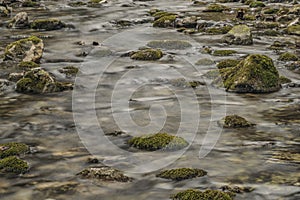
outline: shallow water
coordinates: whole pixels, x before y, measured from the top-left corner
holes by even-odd
[[[70,1],[44,1],[46,9],[35,10],[27,8],[31,20],[37,17],[58,17],[67,23],[73,24],[76,28],[56,31],[41,32],[45,37],[45,51],[42,62],[42,67],[53,73],[59,80],[65,77],[57,71],[63,66],[74,65],[80,68],[74,91],[42,95],[27,95],[9,91],[1,95],[0,104],[0,133],[1,143],[13,141],[23,142],[32,146],[33,152],[24,158],[30,163],[30,171],[19,177],[0,177],[0,197],[5,200],[34,199],[116,199],[120,200],[141,199],[169,199],[169,195],[188,188],[207,189],[229,184],[255,187],[254,192],[237,195],[236,199],[287,199],[291,200],[300,198],[299,161],[276,159],[276,153],[285,152],[299,153],[300,114],[294,114],[300,111],[299,97],[300,88],[284,88],[277,92],[269,94],[243,94],[227,93],[209,85],[209,81],[201,76],[216,66],[193,65],[201,58],[207,57],[216,60],[221,58],[208,56],[199,52],[202,46],[208,45],[214,48],[222,48],[216,41],[221,36],[184,35],[172,29],[162,29],[152,28],[151,23],[138,24],[125,28],[115,27],[111,21],[123,19],[152,19],[147,14],[148,9],[157,7],[171,11],[181,11],[198,12],[202,7],[191,6],[189,1],[172,1],[133,1],[119,0],[111,2],[99,8],[72,8],[66,5]],[[155,130],[176,133],[180,127],[179,134],[194,143],[177,159],[177,154],[163,152],[147,153],[130,149],[126,144],[127,138]],[[184,50],[164,50],[168,55],[159,61],[151,62],[133,61],[120,55],[144,46],[150,41],[158,39],[174,39],[191,41],[192,47]],[[105,183],[77,178],[76,174],[89,165],[85,162],[92,156],[89,151],[96,154],[103,163],[125,171],[135,179],[130,183]],[[177,182],[155,178],[157,166],[162,166],[166,168],[189,167],[201,168],[208,172],[208,176]],[[238,114],[258,125],[251,129],[222,130],[216,122],[227,114]],[[261,37],[254,46],[245,47],[233,46],[227,47],[239,51],[238,57],[251,53],[262,53],[276,59],[277,55],[273,52],[265,49],[275,40],[269,37]],[[0,43],[2,47],[14,40],[15,36],[25,36],[34,32],[23,30],[11,30],[1,27]],[[194,89],[183,86],[173,81],[183,77],[189,80],[200,80],[207,83]],[[280,72],[294,81],[299,81],[299,75],[286,70],[279,63],[275,63]],[[110,133],[121,129],[125,134],[117,137],[100,135],[99,123],[104,133]],[[68,191],[62,192],[52,189],[60,184],[70,185]],[[203,158],[199,158],[199,149],[206,154],[215,141],[218,140],[212,151]],[[0,77],[4,78],[12,69],[1,67]],[[85,57],[75,56],[84,51],[90,54]],[[135,168],[131,163],[144,164],[142,168]],[[77,41],[84,41],[87,45],[83,46],[77,45]],[[89,45],[94,41],[100,42],[101,46]],[[121,7],[129,2],[132,7]],[[128,117],[136,123],[133,127]],[[165,160],[160,158],[170,158],[169,163]]]

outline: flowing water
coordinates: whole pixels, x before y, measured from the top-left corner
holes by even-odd
[[[227,93],[220,89],[210,86],[209,81],[201,76],[211,69],[215,69],[214,65],[195,65],[196,61],[202,58],[217,60],[222,58],[208,56],[199,52],[202,46],[208,45],[214,48],[223,48],[217,41],[221,36],[203,36],[199,34],[188,36],[171,29],[153,28],[147,13],[151,8],[155,8],[196,13],[203,8],[190,5],[190,1],[162,1],[145,1],[113,0],[98,8],[83,7],[73,8],[67,5],[68,1],[43,1],[46,9],[19,8],[14,11],[23,10],[27,11],[31,19],[42,17],[58,17],[66,23],[73,24],[75,28],[44,32],[35,32],[31,30],[12,30],[1,27],[0,43],[2,48],[19,37],[24,37],[34,33],[42,35],[45,43],[45,49],[41,66],[52,73],[60,80],[65,77],[57,70],[71,64],[80,68],[74,91],[37,95],[30,95],[17,93],[11,89],[0,96],[0,133],[1,143],[16,141],[28,144],[32,147],[32,153],[23,158],[30,164],[30,171],[22,176],[14,177],[6,176],[0,177],[0,198],[4,200],[49,199],[115,199],[122,200],[143,199],[147,200],[168,199],[170,195],[188,188],[208,189],[230,184],[256,188],[252,193],[237,194],[236,199],[284,199],[295,200],[300,198],[300,187],[299,159],[278,159],[278,155],[284,153],[299,156],[300,111],[299,100],[300,88],[283,88],[277,92],[269,94],[245,94]],[[136,152],[125,144],[128,137],[147,133],[154,128],[161,132],[177,133],[180,127],[180,135],[192,140],[192,145],[179,158],[175,157],[168,164],[158,158],[176,156],[171,153],[154,153]],[[101,162],[122,170],[135,179],[129,183],[105,183],[79,178],[75,175],[89,165],[87,159],[94,156],[89,153],[99,153]],[[167,55],[158,61],[134,61],[120,55],[144,46],[150,41],[159,39],[186,40],[192,44],[191,48],[180,50],[164,50]],[[167,168],[190,167],[202,168],[208,172],[208,176],[177,182],[155,178],[156,171],[141,173],[133,173],[149,169],[155,169],[155,165]],[[226,47],[240,52],[235,57],[253,53],[263,53],[277,60],[277,55],[265,48],[274,42],[274,38],[256,38],[254,46],[234,46]],[[248,129],[221,129],[218,125],[218,120],[228,114],[237,114],[258,125]],[[200,81],[206,83],[194,89],[186,87],[180,83],[179,78]],[[100,141],[92,137],[94,133],[100,132],[99,123],[104,133],[111,133],[121,129],[127,133],[119,136],[108,136],[100,135]],[[297,82],[299,74],[288,71],[279,63],[275,62],[280,73]],[[118,27],[113,22],[125,19],[137,22],[129,27]],[[0,77],[5,78],[13,69],[1,66]],[[131,159],[136,159],[139,165],[145,163],[145,169],[133,168]],[[133,153],[134,157],[129,158],[124,154],[119,154],[124,150]],[[199,149],[208,155],[199,158]],[[132,128],[128,118],[134,121],[136,127]],[[93,41],[99,42],[101,46],[91,46]],[[77,41],[84,41],[87,45],[79,46]],[[83,52],[87,52],[89,56],[77,56]],[[217,141],[214,147],[208,154],[208,150]],[[158,124],[151,124],[153,120]],[[61,185],[68,188],[64,190]]]

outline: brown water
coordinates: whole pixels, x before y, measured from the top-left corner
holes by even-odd
[[[169,199],[170,194],[189,188],[207,189],[229,184],[255,187],[254,192],[237,195],[236,199],[287,199],[291,200],[300,198],[300,187],[299,159],[289,160],[276,159],[275,154],[282,152],[299,153],[300,113],[299,88],[284,88],[277,92],[269,94],[242,94],[226,93],[209,85],[209,81],[200,76],[216,66],[193,65],[201,58],[207,57],[217,61],[220,57],[209,57],[198,52],[203,45],[209,45],[215,48],[222,48],[216,41],[221,36],[204,36],[200,35],[186,36],[171,29],[162,29],[152,28],[150,23],[138,24],[125,28],[116,27],[110,22],[122,19],[152,19],[146,13],[151,8],[164,8],[170,11],[187,11],[196,13],[201,7],[192,7],[189,1],[163,1],[133,1],[119,0],[110,2],[99,8],[72,8],[67,6],[68,1],[44,1],[46,9],[35,10],[27,8],[30,18],[43,17],[58,17],[65,22],[73,24],[76,28],[56,31],[41,32],[45,37],[45,51],[41,65],[61,80],[65,77],[57,71],[63,66],[74,65],[81,68],[77,78],[75,90],[43,95],[28,95],[16,93],[12,90],[0,95],[0,133],[1,143],[13,141],[23,142],[32,146],[33,152],[24,158],[30,163],[30,171],[19,177],[0,177],[0,198],[5,200],[36,199],[116,199],[120,200],[143,199]],[[151,124],[150,117],[156,118],[158,131],[177,133],[179,126],[188,139],[193,139],[193,143],[183,155],[169,164],[158,158],[176,156],[171,153],[155,153],[135,152],[133,157],[126,157],[127,153],[119,155],[119,150],[116,145],[128,151],[126,141],[130,136],[148,133],[147,125]],[[75,176],[78,172],[88,166],[86,160],[92,156],[88,151],[99,153],[100,158],[104,163],[125,171],[136,179],[131,183],[103,183],[91,180],[84,180]],[[190,41],[194,47],[183,50],[166,50],[167,56],[156,62],[133,61],[128,58],[120,57],[123,53],[143,47],[150,41],[156,39],[177,39]],[[168,168],[187,167],[196,167],[208,171],[208,176],[177,182],[155,178],[155,172],[145,173],[135,173],[157,166]],[[216,122],[227,114],[238,114],[257,124],[254,129],[221,130]],[[274,52],[265,50],[275,39],[268,37],[261,37],[254,46],[244,47],[234,46],[226,47],[240,52],[235,57],[253,53],[263,53],[277,60],[277,56]],[[100,139],[107,138],[107,141],[87,137],[100,133],[98,122],[105,134],[121,129],[114,116],[121,117],[129,111],[133,120],[137,125],[136,129],[125,123],[121,125],[127,134],[115,137],[99,135]],[[17,36],[25,36],[37,32],[22,30],[8,30],[2,26],[0,38],[1,48],[13,40]],[[207,81],[206,85],[193,89],[175,84],[171,81],[182,77],[192,80]],[[294,81],[299,81],[299,75],[288,71],[281,64],[274,62],[281,73]],[[136,161],[139,164],[158,159],[154,165],[139,170],[130,164]],[[164,119],[161,112],[161,107],[149,114],[149,108],[154,105],[163,106],[167,117],[164,126],[158,126]],[[199,150],[210,148],[216,139],[216,144],[211,152],[203,158],[199,158]],[[61,184],[70,184],[66,193],[52,187]],[[1,78],[5,77],[12,69],[1,67]],[[89,52],[89,56],[81,57],[75,56],[82,51]],[[103,45],[95,47],[89,44],[96,40]],[[76,45],[77,41],[85,41],[85,46]],[[132,7],[121,7],[129,2]],[[124,108],[124,102],[129,104]],[[129,97],[133,100],[128,103]],[[220,130],[222,134],[218,137]]]

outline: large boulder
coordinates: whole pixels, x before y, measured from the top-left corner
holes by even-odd
[[[253,40],[251,30],[247,25],[238,25],[236,26],[235,26],[222,38],[223,42],[230,44],[241,45],[251,45],[253,44]]]
[[[277,91],[281,88],[279,74],[273,63],[272,59],[264,55],[254,54],[255,55],[250,55],[239,63],[239,64],[234,67],[230,67],[219,70],[221,76],[215,79],[212,83],[221,86],[221,85],[225,87],[227,91],[231,91],[241,93],[265,93]]]
[[[29,26],[29,18],[26,12],[21,12],[17,14],[11,21],[8,26],[10,28],[28,28]]]
[[[56,81],[54,77],[52,77],[49,73],[42,69],[33,69],[25,74],[24,77],[19,80],[16,84],[16,90],[17,92],[26,93],[46,93],[57,92],[69,89],[72,89],[72,84],[68,83],[64,83]]]
[[[31,61],[35,62],[39,62],[41,58],[43,53],[44,45],[43,41],[39,38],[35,36],[31,36],[31,37],[19,40],[12,43],[7,46],[5,50],[4,59],[7,60],[12,60],[18,62],[24,61],[27,62]]]

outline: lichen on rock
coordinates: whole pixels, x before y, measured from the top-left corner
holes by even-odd
[[[185,168],[177,168],[179,169],[174,169],[162,171],[158,174],[155,176],[157,177],[179,181],[187,179],[191,179],[192,178],[205,176],[207,173],[207,172],[201,169]]]
[[[143,135],[145,136],[138,137],[134,137],[128,141],[128,144],[133,147],[143,150],[149,151],[164,150],[168,150],[170,151],[183,149],[189,145],[187,141],[180,137],[171,135],[167,133],[156,133],[158,134]]]

